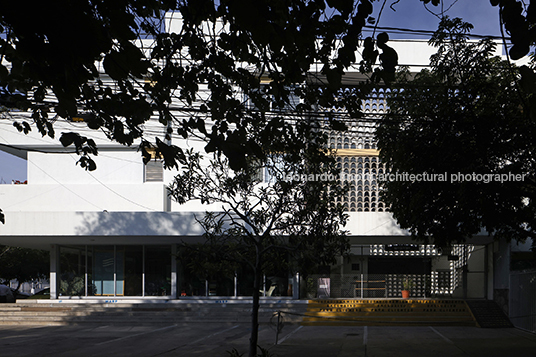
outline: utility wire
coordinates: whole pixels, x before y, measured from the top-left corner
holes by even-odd
[[[100,180],[94,175],[91,172],[87,171],[88,174],[96,181],[102,186],[117,196],[124,200],[137,206],[145,209],[149,211],[157,211],[154,209],[146,206],[132,200],[122,195],[111,188],[104,183]],[[71,158],[75,161],[77,160],[73,157]]]
[[[397,27],[379,26],[376,27],[368,25],[365,25],[364,28],[373,30],[376,29],[383,30],[388,33],[392,32],[393,33],[403,33],[419,35],[425,35],[429,36],[433,35],[436,31],[435,30],[431,30],[413,29]],[[491,39],[502,40],[502,36],[496,35],[490,35],[470,33],[466,35],[469,38],[487,39]],[[399,39],[399,41],[403,41],[406,39]],[[506,39],[511,40],[507,36]]]

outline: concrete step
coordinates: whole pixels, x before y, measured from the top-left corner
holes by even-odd
[[[0,305],[0,324],[56,325],[79,324],[121,325],[134,324],[142,325],[209,322],[249,322],[252,310],[251,302],[216,303],[206,302],[193,303],[185,302],[129,304],[121,303],[21,303]],[[364,300],[329,299],[325,300],[314,300],[307,303],[301,302],[270,303],[262,304],[259,310],[259,323],[270,323],[277,311],[281,311],[285,321],[307,325],[468,325],[474,326],[475,322],[464,300],[432,300],[372,299]]]
[[[55,303],[39,303],[35,304],[0,304],[0,324],[50,325],[87,324],[124,325],[133,324],[145,325],[182,323],[187,322],[250,322],[252,309],[251,303],[229,304],[212,304],[208,303],[186,304],[73,304],[66,305]],[[306,304],[262,304],[259,310],[259,323],[269,323],[272,318],[277,311],[293,312],[295,314],[287,316],[286,321],[297,323],[301,321],[301,315],[306,312]]]
[[[416,300],[404,299],[377,299],[360,300],[338,299],[310,301],[306,315],[303,319],[302,325],[354,325],[358,326],[367,325],[463,325],[475,326],[475,322],[464,300],[430,300],[420,299]]]
[[[304,319],[300,324],[304,326],[475,326],[475,323],[473,319],[438,319],[418,320],[411,318],[406,319],[393,317],[391,318],[358,320],[356,319],[333,319],[329,320],[323,319]]]
[[[468,300],[467,303],[476,321],[478,326],[484,328],[510,328],[514,326],[503,311],[495,301],[487,300]]]

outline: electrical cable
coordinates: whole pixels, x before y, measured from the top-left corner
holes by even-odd
[[[134,201],[122,195],[111,188],[104,183],[93,175],[90,171],[86,172],[96,181],[102,186],[117,196],[124,200],[137,206],[145,209],[149,211],[158,211],[154,209],[141,204]],[[75,157],[71,158],[76,161]]]
[[[81,199],[87,203],[101,211],[103,210],[103,208],[91,202],[85,198],[69,188],[64,184],[59,181],[51,175],[45,170],[40,167],[35,163],[31,161],[30,160],[30,164],[35,167],[62,187],[68,191]],[[42,192],[27,199],[21,201],[19,200],[15,203],[9,206],[6,207],[8,208],[14,206],[18,204],[32,200],[44,194],[48,193],[57,189],[59,187],[55,187],[50,190]]]
[[[410,33],[426,34],[429,35],[435,32],[433,31],[421,30],[409,29],[397,27],[364,26],[367,28],[379,29],[389,31],[398,31]],[[176,108],[170,107],[171,111],[185,112],[192,113],[200,112],[200,110],[195,108],[189,107],[174,107]],[[318,118],[325,119],[325,116],[331,114],[329,112],[325,112],[321,114],[316,113],[307,115],[308,119],[313,118]],[[354,121],[373,120],[377,119],[355,118],[343,118],[340,120],[347,121]],[[168,28],[170,28],[172,23],[175,12],[172,12],[169,17],[169,23]],[[165,22],[166,17],[165,14],[160,20],[160,26],[164,20]],[[484,37],[488,38],[493,36],[476,35],[472,34],[476,37]],[[172,98],[181,100],[176,94],[172,94]],[[299,113],[297,116],[289,115],[295,119],[297,119],[300,115]],[[145,131],[156,135],[156,133],[148,130]],[[386,115],[383,113],[375,113],[381,115]],[[162,31],[161,26],[160,27],[159,31]],[[426,65],[418,65],[423,67]],[[497,38],[504,38],[502,37],[494,37]],[[199,92],[198,95],[202,95]]]

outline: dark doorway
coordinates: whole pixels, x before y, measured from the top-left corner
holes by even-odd
[[[420,258],[397,257],[369,257],[368,264],[368,270],[369,274],[430,274],[431,268],[431,262],[429,258],[425,258],[419,257]]]

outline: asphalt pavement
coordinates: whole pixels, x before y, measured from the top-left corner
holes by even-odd
[[[445,356],[519,357],[536,355],[536,335],[515,328],[485,329],[474,327],[435,326],[399,327],[357,326],[353,327],[305,326],[290,324],[284,326],[275,345],[276,333],[272,326],[261,325],[259,333],[259,345],[269,350],[273,356],[299,356],[339,357],[362,356]],[[42,327],[0,325],[0,356],[207,356],[230,356],[227,352],[235,348],[246,356],[251,326],[243,323],[177,323],[168,325],[134,326],[58,326]]]

